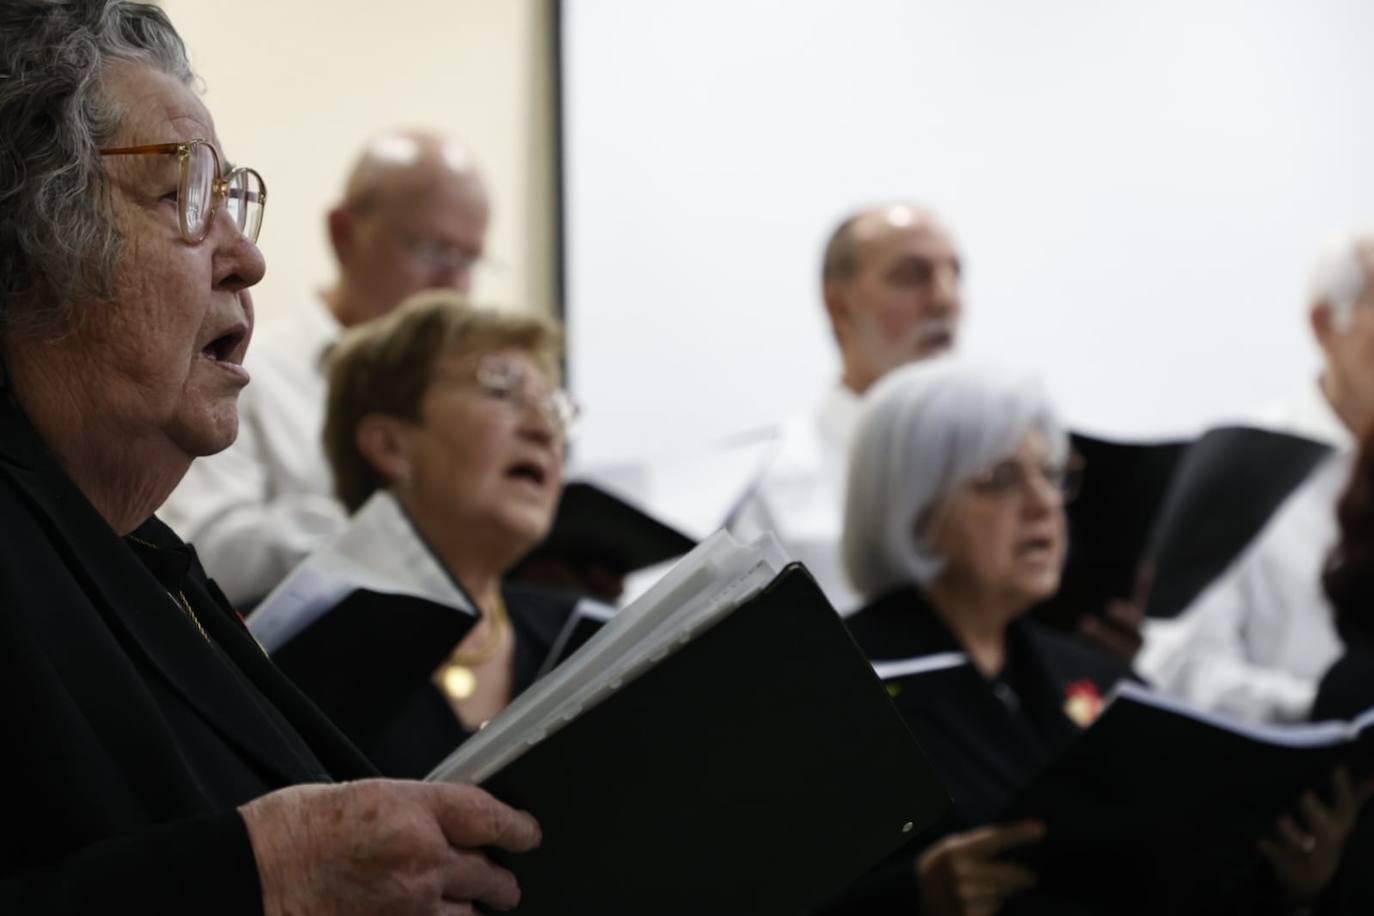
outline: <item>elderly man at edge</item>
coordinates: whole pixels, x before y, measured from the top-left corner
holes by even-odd
[[[231,600],[244,609],[263,598],[300,560],[343,527],[347,515],[335,498],[332,476],[320,445],[326,394],[325,356],[346,329],[387,313],[415,291],[442,288],[470,292],[473,269],[481,256],[490,213],[487,192],[470,154],[457,143],[429,133],[412,131],[386,134],[370,142],[353,168],[341,203],[328,213],[328,231],[340,273],[335,287],[265,334],[247,363],[256,383],[242,396],[239,440],[225,452],[194,465],[162,511],[164,520],[205,554],[207,566]]]
[[[1323,561],[1337,539],[1335,507],[1351,473],[1356,443],[1374,424],[1374,236],[1351,236],[1332,245],[1319,259],[1313,273],[1310,324],[1325,361],[1322,377],[1298,398],[1262,419],[1261,424],[1330,444],[1335,449],[1284,502],[1236,562],[1175,619],[1147,622],[1137,667],[1160,688],[1203,707],[1258,720],[1302,721],[1311,709],[1320,677],[1342,652],[1321,581]]]
[[[226,166],[210,115],[197,97],[182,41],[157,7],[120,0],[7,0],[0,8],[0,318],[0,516],[5,520],[0,569],[0,688],[7,698],[0,776],[10,793],[0,851],[0,913],[284,914],[469,913],[475,903],[504,910],[519,900],[513,877],[484,859],[485,846],[525,851],[539,841],[537,824],[474,788],[367,779],[336,786],[327,781],[373,775],[369,764],[264,657],[188,548],[152,514],[195,458],[224,448],[235,436],[237,395],[248,379],[240,365],[253,327],[250,288],[265,272],[256,238],[266,192],[254,171]]]
[[[823,300],[842,362],[842,377],[812,414],[792,419],[784,428],[779,445],[730,525],[741,536],[752,537],[763,531],[773,531],[793,557],[807,566],[836,608],[846,614],[860,604],[844,574],[839,549],[850,443],[862,393],[885,374],[900,365],[944,352],[953,346],[962,311],[960,254],[949,231],[931,212],[915,206],[893,205],[860,211],[848,217],[834,229],[825,248],[821,274]]]

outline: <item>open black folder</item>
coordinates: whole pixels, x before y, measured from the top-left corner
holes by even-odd
[[[544,844],[536,852],[504,860],[522,884],[521,915],[595,913],[599,916],[782,916],[809,913],[923,829],[945,809],[948,798],[870,666],[806,570],[793,564],[765,578],[763,587],[719,616],[679,630],[669,614],[670,645],[650,648],[642,663],[600,665],[603,681],[582,708],[542,718],[523,715],[542,702],[536,686],[507,711],[523,726],[502,728],[500,715],[429,778],[479,782],[499,798],[533,812],[544,829]],[[604,626],[565,666],[591,657],[634,625],[634,604]],[[540,684],[565,698],[584,689],[559,683],[557,669]],[[669,581],[660,585],[690,593],[689,583]]]
[[[1057,897],[1102,905],[1133,900],[1133,912],[1173,912],[1172,907],[1204,900],[1219,888],[1245,882],[1259,864],[1258,839],[1271,834],[1280,815],[1293,812],[1302,793],[1313,788],[1326,795],[1335,766],[1345,763],[1357,780],[1374,771],[1374,709],[1353,721],[1289,726],[1252,725],[1206,714],[1124,682],[1097,721],[1027,787],[1001,820],[1035,817],[1048,825],[1047,837],[1021,856],[1036,869],[1041,888]]]
[[[1140,565],[1176,468],[1190,446],[1187,441],[1119,442],[1073,433],[1070,446],[1085,462],[1079,491],[1066,508],[1069,530],[1068,555],[1057,593],[1032,611],[1037,618],[1062,630],[1074,631],[1082,614],[1103,614],[1112,600],[1135,596]]]
[[[1222,427],[1207,432],[1184,454],[1161,508],[1145,555],[1152,572],[1146,614],[1155,618],[1172,618],[1184,610],[1204,589],[1236,559],[1283,502],[1332,451],[1329,445],[1286,433],[1247,427]]]
[[[695,541],[628,502],[591,483],[575,481],[565,487],[552,528],[545,540],[532,551],[532,556],[553,555],[567,558],[574,562],[595,562],[618,574],[623,575],[684,555],[697,545]]]

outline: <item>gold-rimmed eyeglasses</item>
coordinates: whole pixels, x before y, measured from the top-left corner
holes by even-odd
[[[207,237],[220,201],[241,233],[251,242],[256,242],[260,231],[266,199],[265,183],[259,173],[250,168],[236,167],[225,174],[219,155],[213,144],[203,138],[188,141],[104,149],[100,155],[174,155],[178,158],[179,174],[177,200],[181,233],[186,242],[197,244]]]
[[[509,404],[513,407],[536,406],[553,422],[564,439],[569,438],[581,413],[579,405],[565,389],[549,384],[520,364],[496,354],[489,354],[480,360],[475,376],[480,390],[487,398]]]
[[[526,366],[501,354],[490,353],[480,359],[473,374],[462,374],[436,371],[432,379],[467,386],[474,385],[483,398],[502,405],[512,412],[534,406],[551,422],[565,442],[570,438],[582,410],[569,392],[546,381],[541,373],[532,371]]]

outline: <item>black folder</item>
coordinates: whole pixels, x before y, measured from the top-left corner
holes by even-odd
[[[494,795],[539,817],[545,839],[539,851],[501,859],[521,881],[521,916],[584,914],[614,916],[800,916],[810,912],[910,839],[942,813],[949,799],[869,664],[808,573],[794,564],[780,573],[771,585],[649,669],[525,752],[484,784]]]
[[[697,544],[693,539],[649,515],[640,509],[594,485],[583,482],[571,482],[565,488],[548,538],[531,552],[531,557],[556,556],[574,563],[595,563],[620,576],[687,554]]]
[[[584,599],[577,604],[550,648],[537,676],[542,677],[578,650],[599,632],[614,611],[613,607],[596,601]]]
[[[1152,577],[1146,611],[1149,617],[1170,618],[1182,612],[1249,544],[1288,495],[1300,485],[1332,450],[1328,445],[1290,434],[1245,427],[1223,427],[1207,432],[1188,451],[1181,461],[1163,506],[1146,554]]]
[[[475,624],[475,616],[421,597],[356,589],[273,653],[273,661],[360,747],[373,749],[400,713]]]
[[[1248,725],[1194,711],[1133,685],[1123,686],[1096,722],[1026,788],[1000,821],[1032,817],[1047,823],[1047,838],[1019,855],[1037,871],[1039,888],[1052,896],[1115,908],[1129,900],[1131,912],[1176,912],[1175,908],[1205,900],[1220,888],[1243,883],[1259,867],[1258,839],[1271,834],[1280,815],[1293,812],[1302,793],[1312,789],[1325,793],[1337,764],[1348,764],[1357,779],[1374,770],[1374,709],[1351,723],[1283,727]]]
[[[1135,596],[1139,567],[1178,463],[1189,447],[1186,441],[1131,443],[1106,440],[1075,433],[1071,437],[1071,446],[1085,461],[1080,491],[1066,508],[1069,530],[1068,553],[1059,591],[1032,611],[1037,618],[1062,630],[1074,631],[1082,614],[1103,614],[1111,601]]]

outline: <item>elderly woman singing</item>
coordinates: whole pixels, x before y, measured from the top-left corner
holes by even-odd
[[[849,913],[994,914],[1013,904],[1017,913],[1083,913],[1082,906],[1037,891],[1035,874],[1016,861],[1015,851],[1043,839],[1044,824],[997,822],[1018,791],[1096,716],[1109,689],[1128,672],[1112,659],[1027,619],[1026,611],[1058,590],[1067,544],[1065,505],[1079,475],[1056,411],[1035,379],[946,358],[895,370],[871,391],[853,445],[843,544],[844,564],[867,604],[847,621],[857,642],[868,654],[953,797],[952,815],[923,848],[870,877],[864,902],[845,909]],[[1333,806],[1303,801],[1302,815],[1313,825],[1342,821],[1344,829],[1321,834],[1309,847],[1295,840],[1295,826],[1281,824],[1276,839],[1264,847],[1273,873],[1261,875],[1242,893],[1218,891],[1225,899],[1188,901],[1199,912],[1294,912],[1311,903],[1331,876],[1312,867],[1339,855],[1359,800],[1338,791]],[[1122,898],[1095,912],[1138,912],[1138,901]]]
[[[284,669],[388,776],[422,776],[535,680],[579,603],[579,597],[504,581],[509,570],[548,534],[563,486],[565,434],[577,411],[570,396],[557,386],[559,330],[551,322],[534,316],[471,306],[456,292],[437,290],[416,295],[388,316],[351,330],[331,356],[330,389],[323,438],[340,499],[353,514],[346,529],[294,571],[249,618],[249,626]],[[593,624],[612,609],[600,605]]]
[[[474,904],[508,909],[519,897],[511,875],[486,862],[481,847],[525,850],[539,840],[535,823],[475,789],[367,779],[373,769],[268,661],[185,545],[153,515],[195,458],[223,449],[235,437],[237,394],[250,381],[241,366],[254,324],[249,290],[264,274],[264,259],[256,244],[267,193],[257,172],[230,164],[194,84],[181,39],[156,7],[119,0],[6,0],[0,7],[0,408],[0,688],[6,697],[0,774],[9,795],[0,854],[0,911],[8,913],[470,913]]]

